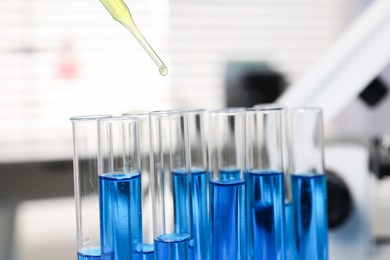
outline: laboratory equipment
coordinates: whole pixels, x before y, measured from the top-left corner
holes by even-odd
[[[192,210],[192,227],[194,242],[194,259],[199,260],[206,260],[210,259],[209,228],[209,205],[208,200],[209,190],[207,168],[207,154],[206,139],[204,125],[204,114],[205,110],[201,109],[182,110],[188,119],[188,128],[191,170],[191,188]]]
[[[136,250],[137,260],[154,260],[153,230],[153,222],[152,218],[153,214],[152,209],[152,201],[151,178],[150,148],[150,139],[149,116],[149,112],[141,112],[137,113],[125,114],[123,116],[131,117],[136,118],[138,122],[139,144],[140,157],[141,169],[141,185],[142,217],[142,250]]]
[[[248,109],[246,113],[246,171],[245,175],[246,183],[247,215],[248,259],[284,259],[285,226],[284,203],[285,200],[284,187],[282,136],[282,118],[283,108],[273,105]]]
[[[319,108],[297,108],[291,110],[289,114],[289,131],[291,171],[292,205],[294,213],[294,225],[287,228],[294,228],[297,249],[295,259],[303,259],[324,260],[328,259],[328,235],[326,179],[324,173],[323,144],[323,133],[322,110]]]
[[[155,258],[160,259],[181,260],[192,259],[193,255],[193,248],[191,210],[191,188],[190,190],[191,174],[190,149],[188,135],[188,119],[185,112],[178,110],[172,110],[170,111],[156,111],[150,113],[151,158],[152,164],[153,215],[154,227],[154,236]]]
[[[99,184],[100,206],[100,220],[102,259],[118,260],[129,259],[136,259],[137,255],[142,248],[142,227],[141,204],[141,189],[140,162],[138,132],[138,123],[136,118],[124,117],[113,117],[99,120]]]
[[[223,109],[210,111],[209,120],[210,127],[209,138],[209,163],[210,185],[210,214],[211,236],[211,254],[212,259],[220,260],[225,259],[246,259],[246,223],[245,200],[245,181],[244,176],[245,154],[245,109],[237,108],[231,109]]]
[[[76,203],[77,237],[77,248],[78,260],[89,260],[100,259],[101,254],[100,245],[99,222],[99,206],[98,183],[98,119],[110,117],[107,115],[92,115],[90,116],[79,116],[71,118],[73,129],[73,145],[74,149],[73,153],[74,171],[74,187]]]
[[[379,0],[372,3],[358,18],[351,27],[312,70],[301,80],[289,87],[277,101],[279,103],[290,107],[295,106],[315,106],[322,107],[325,112],[324,117],[324,121],[327,125],[333,119],[376,77],[377,77],[390,61],[390,21],[390,2],[387,0]]]
[[[122,24],[125,28],[129,30],[136,39],[159,68],[159,72],[162,76],[166,76],[168,73],[168,69],[167,67],[151,47],[139,30],[133,19],[129,9],[123,0],[100,0],[112,16],[114,20],[115,20]]]

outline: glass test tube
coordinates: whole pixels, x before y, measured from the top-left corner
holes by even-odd
[[[199,260],[206,260],[210,259],[209,228],[208,210],[209,208],[208,189],[207,158],[207,151],[204,124],[204,116],[205,110],[201,109],[191,109],[189,110],[183,110],[188,119],[188,125],[191,167],[191,187],[192,209],[192,227],[194,242],[194,259]]]
[[[290,167],[289,152],[287,136],[287,109],[286,107],[276,103],[266,103],[262,104],[259,104],[254,106],[253,108],[258,109],[266,110],[271,109],[280,109],[281,111],[281,133],[283,156],[282,155],[283,161],[284,176],[285,188],[285,202],[286,206],[291,203],[291,189],[289,171]]]
[[[142,240],[143,238],[142,250],[136,250],[140,254],[138,260],[154,260],[153,230],[153,222],[152,201],[151,178],[150,146],[150,139],[149,116],[149,112],[140,112],[138,113],[124,114],[123,116],[136,118],[138,121],[139,145],[140,154],[141,170],[141,187],[142,215]]]
[[[295,243],[295,235],[292,228],[286,228],[294,225],[294,218],[293,209],[291,201],[291,193],[290,168],[289,151],[287,137],[287,109],[283,106],[279,104],[275,103],[269,103],[256,105],[255,104],[254,108],[259,109],[281,109],[281,119],[282,117],[281,130],[282,140],[283,160],[285,195],[284,209],[285,219],[285,241],[284,245],[285,255],[285,259],[292,259],[295,255],[296,244]]]
[[[210,111],[209,132],[209,163],[210,185],[210,209],[211,241],[211,258],[216,260],[233,259],[246,259],[246,233],[245,190],[244,170],[245,150],[245,109],[235,108]]]
[[[323,131],[322,110],[319,108],[298,108],[291,110],[289,115],[290,131],[289,138],[290,142],[291,170],[292,203],[295,220],[294,230],[295,234],[297,247],[295,259],[303,259],[324,260],[328,259],[327,222],[327,208],[326,179],[324,173],[323,144]]]
[[[140,165],[138,130],[138,123],[135,118],[123,117],[113,117],[99,120],[99,180],[101,237],[102,259],[112,260],[137,259],[142,241],[141,190]]]
[[[100,259],[101,253],[100,247],[99,220],[99,206],[98,183],[98,118],[110,117],[107,115],[95,115],[93,116],[80,116],[71,118],[73,129],[73,139],[74,151],[73,155],[74,171],[74,181],[76,204],[77,228],[77,240],[78,260],[95,260]]]
[[[188,136],[188,118],[181,111],[158,111],[150,113],[151,144],[153,207],[155,259],[184,260],[191,259],[193,255],[193,244],[191,228],[191,212],[190,183],[191,173],[190,156]]]
[[[282,108],[258,108],[248,109],[246,113],[246,174],[245,174],[247,194],[247,215],[248,219],[247,224],[248,242],[248,259],[284,259],[284,242],[285,229],[284,202],[285,198],[284,191],[284,185],[282,139],[281,122],[282,124]]]

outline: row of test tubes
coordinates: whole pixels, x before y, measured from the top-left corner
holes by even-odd
[[[322,111],[318,108],[305,108],[287,109],[275,104],[267,104],[248,109],[232,108],[208,111],[200,109],[190,109],[158,111],[148,113],[128,114],[117,117],[108,115],[72,117],[74,144],[74,162],[78,252],[78,260],[108,259],[117,260],[193,260],[257,259],[316,260],[328,259],[327,238],[326,181],[324,173]]]

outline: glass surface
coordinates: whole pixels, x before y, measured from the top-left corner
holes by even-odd
[[[291,169],[292,207],[293,205],[294,218],[296,254],[296,259],[312,259],[317,260],[328,259],[328,237],[326,178],[324,174],[323,129],[322,110],[318,108],[297,108],[290,111],[289,118]]]
[[[102,259],[118,260],[129,259],[134,259],[138,246],[143,244],[142,237],[142,220],[141,197],[140,151],[139,148],[138,122],[135,118],[123,117],[113,117],[99,120],[99,175],[100,221]]]
[[[89,115],[87,116],[79,116],[71,118],[73,129],[73,145],[74,185],[75,189],[76,211],[77,237],[78,259],[95,259],[100,258],[100,244],[99,221],[99,206],[98,183],[98,119],[111,117],[108,115]]]
[[[167,111],[156,111],[151,113],[150,116],[152,163],[152,180],[154,216],[153,215],[154,229],[155,257],[158,259],[188,259],[193,257],[192,223],[191,190],[191,167],[188,122],[188,116],[186,112],[182,110],[171,110]]]
[[[215,110],[210,112],[209,146],[210,204],[211,254],[211,259],[246,259],[247,250],[246,241],[245,181],[244,178],[245,138],[245,110],[240,108],[234,109],[225,109]]]
[[[261,255],[263,259],[273,259],[284,260],[285,225],[284,204],[285,196],[282,136],[282,114],[283,110],[279,105],[269,104],[246,110],[246,176],[247,193],[248,241],[248,258],[253,259]],[[268,218],[272,217],[272,221]],[[268,226],[272,223],[272,227]]]

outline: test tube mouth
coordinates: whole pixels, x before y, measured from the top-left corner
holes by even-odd
[[[205,109],[195,108],[184,108],[182,109],[178,109],[160,110],[154,111],[150,113],[150,115],[155,116],[161,116],[176,115],[180,115],[191,114],[196,113],[205,112]]]
[[[248,110],[254,110],[258,111],[259,110],[282,110],[286,108],[286,107],[277,103],[263,103],[265,104],[260,104],[256,105],[251,108],[248,108]]]
[[[213,115],[219,114],[234,115],[240,114],[244,114],[246,110],[244,107],[234,107],[232,108],[226,108],[211,110],[209,113]]]
[[[124,117],[130,117],[143,118],[147,118],[149,116],[150,112],[135,112],[133,113],[125,113],[121,115]]]
[[[290,111],[299,112],[311,112],[316,113],[314,112],[318,113],[322,112],[322,108],[320,107],[294,107],[289,109]]]
[[[109,116],[111,117],[106,117],[98,118],[100,122],[104,123],[105,122],[129,122],[138,120],[139,119],[135,116]]]
[[[69,120],[73,122],[82,121],[90,121],[97,120],[103,118],[110,118],[113,116],[109,114],[100,114],[98,115],[84,115],[71,117]]]

